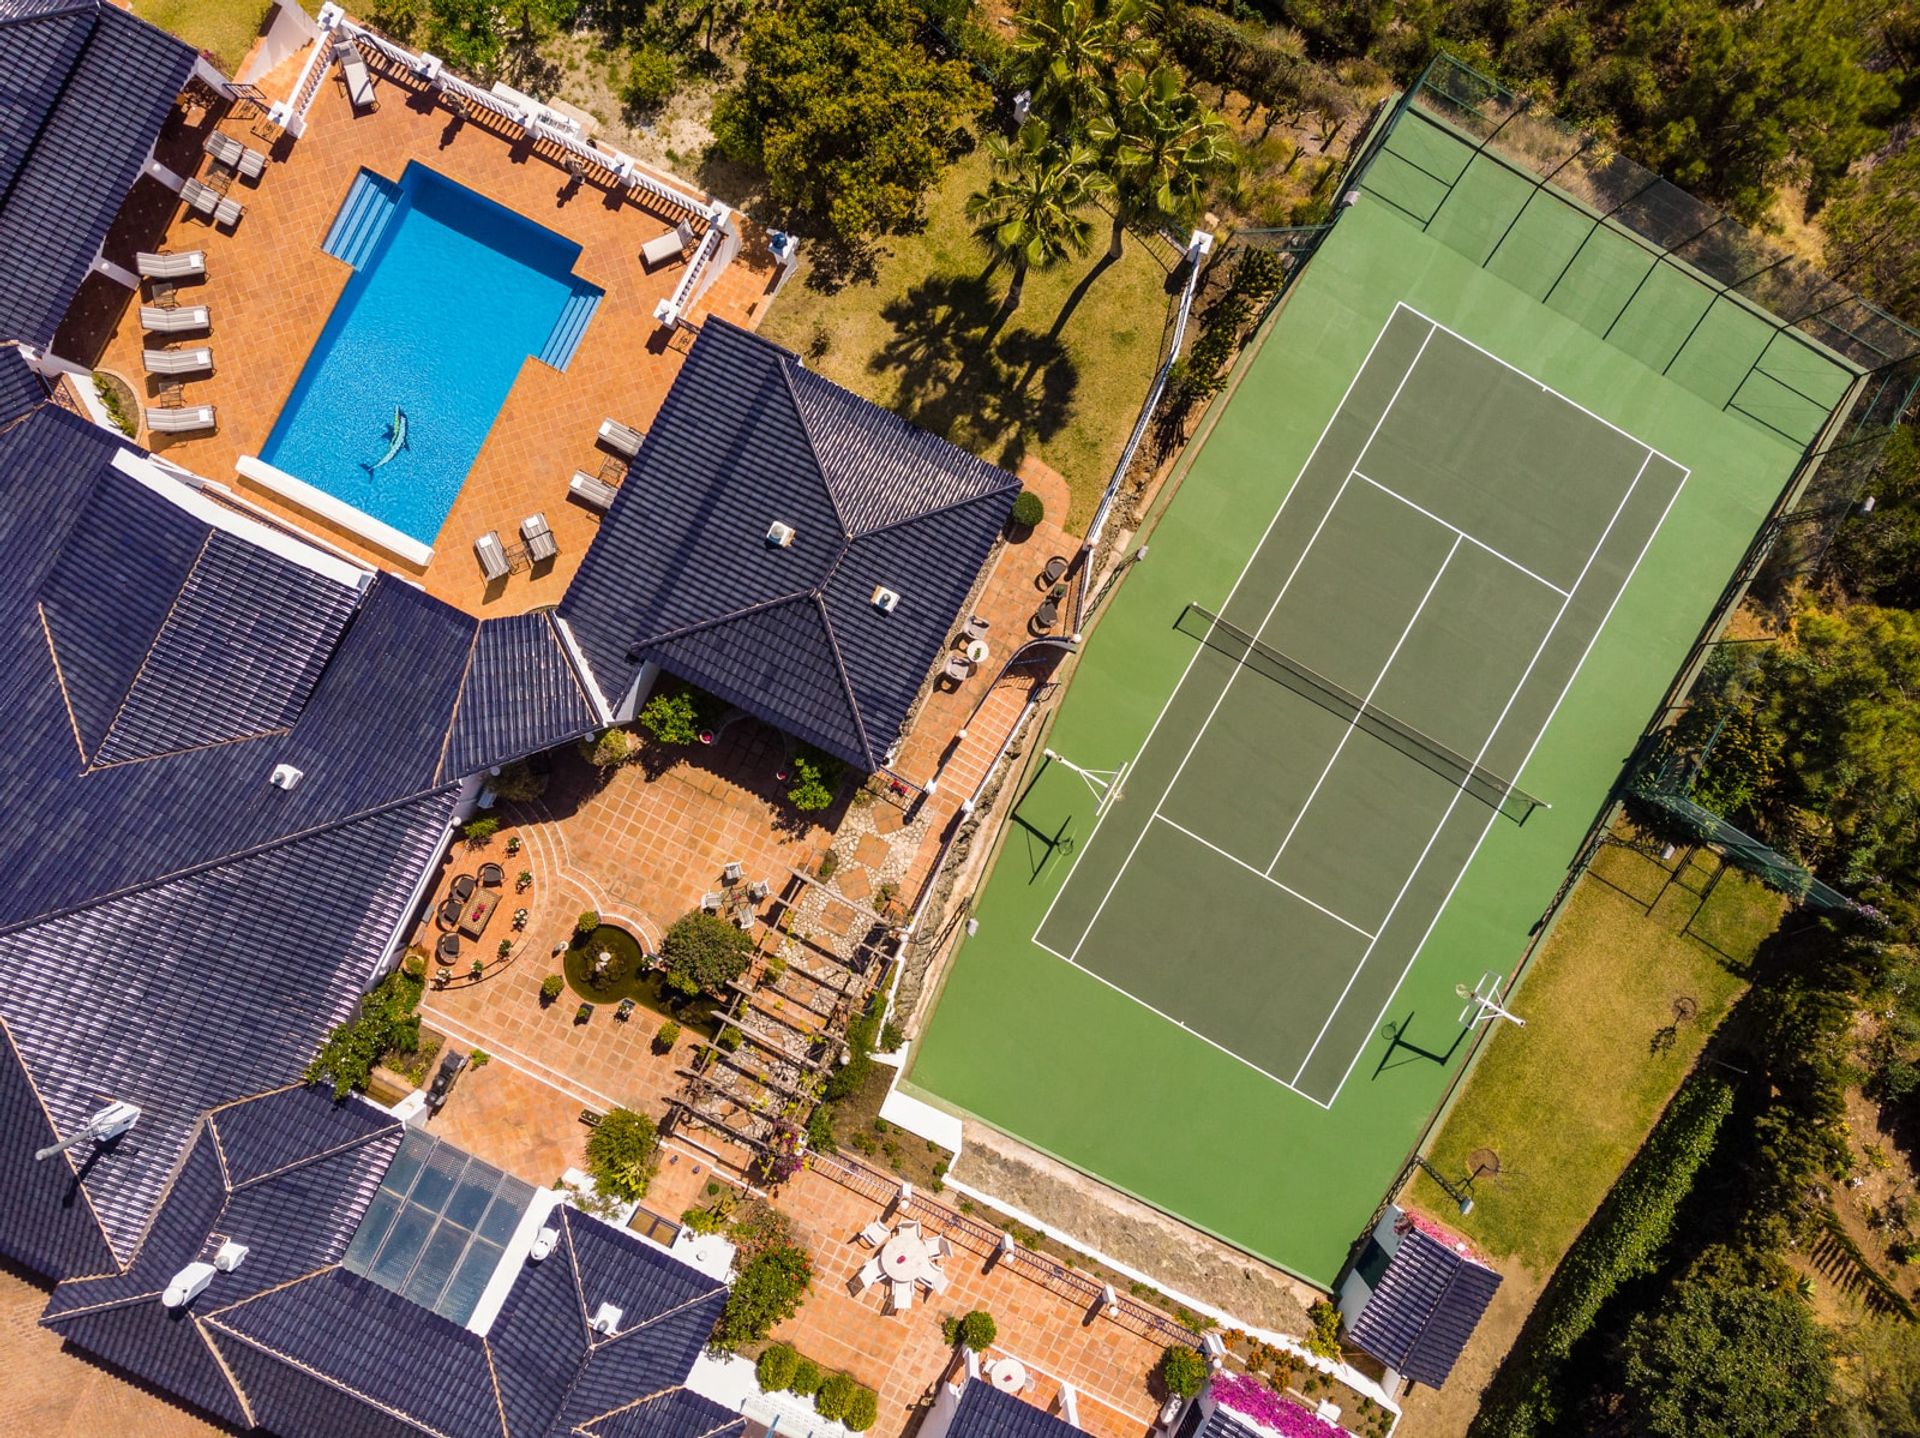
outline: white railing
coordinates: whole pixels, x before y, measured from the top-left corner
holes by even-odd
[[[739,251],[739,237],[731,209],[723,203],[698,196],[664,179],[643,162],[619,150],[591,143],[549,117],[543,107],[529,109],[448,72],[436,56],[411,52],[353,20],[334,3],[323,4],[317,23],[326,35],[344,35],[421,80],[443,96],[455,96],[468,107],[483,110],[519,128],[528,138],[549,144],[608,175],[617,186],[683,211],[704,225],[704,233],[673,295],[656,308],[655,317],[670,327],[685,316]],[[310,58],[289,112],[302,122],[331,58],[331,46],[323,39]]]

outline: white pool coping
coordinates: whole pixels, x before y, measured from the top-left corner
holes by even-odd
[[[433,548],[326,492],[266,463],[255,456],[243,455],[236,460],[236,470],[242,476],[414,566],[425,568],[434,556]]]

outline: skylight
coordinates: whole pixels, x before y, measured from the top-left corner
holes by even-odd
[[[463,1326],[472,1315],[535,1192],[531,1186],[419,1130],[410,1128],[345,1255],[342,1266]]]

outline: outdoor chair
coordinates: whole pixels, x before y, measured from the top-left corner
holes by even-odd
[[[143,349],[142,354],[144,367],[149,373],[159,375],[178,375],[202,372],[212,369],[211,349],[203,346],[174,350]]]
[[[729,884],[739,883],[743,875],[743,864],[739,861],[730,861],[724,864],[722,878],[724,883]]]
[[[342,78],[351,104],[356,111],[378,107],[375,83],[358,48],[348,39],[335,44],[334,56],[340,65]]]
[[[904,1313],[912,1307],[914,1292],[914,1286],[910,1283],[895,1282],[889,1281],[889,1313]]]
[[[1033,615],[1032,628],[1038,633],[1044,633],[1052,629],[1059,619],[1061,592],[1050,593]]]
[[[490,582],[505,578],[510,573],[510,566],[497,531],[489,531],[474,542],[475,553],[485,578]]]
[[[182,434],[217,428],[214,405],[200,405],[174,408],[148,408],[145,412],[149,431],[165,434]]]
[[[609,418],[604,420],[598,432],[599,442],[630,458],[637,456],[644,438],[643,433]]]
[[[703,911],[712,912],[717,912],[723,901],[723,895],[719,892],[710,891],[703,895],[700,906]]]
[[[650,270],[683,257],[687,250],[694,244],[695,237],[689,222],[681,221],[673,229],[645,243],[641,248],[640,255],[645,269]]]
[[[936,1257],[943,1260],[952,1256],[954,1250],[945,1235],[937,1235],[934,1241],[934,1251]]]
[[[747,892],[748,900],[757,903],[765,900],[770,892],[770,885],[765,881],[755,881],[749,885]]]
[[[436,945],[436,958],[442,960],[449,960],[457,957],[461,948],[460,940],[457,934],[450,933],[441,936]]]
[[[1056,555],[1048,560],[1037,581],[1037,587],[1047,587],[1059,582],[1068,570],[1071,561],[1066,557]]]
[[[472,897],[477,887],[477,881],[474,875],[462,874],[455,877],[450,886],[450,897],[457,901],[463,902]]]
[[[942,677],[957,685],[965,682],[972,675],[972,664],[960,650],[954,650],[949,652],[942,670]]]
[[[487,888],[498,888],[504,886],[504,870],[497,862],[486,862],[479,867],[477,878],[479,886]]]
[[[973,614],[965,623],[961,631],[962,643],[968,643],[985,638],[991,626],[989,621],[978,614]]]
[[[569,481],[569,490],[571,495],[589,507],[603,513],[610,508],[617,494],[615,486],[585,471],[576,470]]]
[[[170,308],[143,305],[140,309],[140,321],[144,330],[155,333],[176,333],[210,329],[210,312],[205,305]]]
[[[871,1222],[856,1235],[856,1241],[864,1243],[871,1247],[878,1248],[887,1240],[891,1231],[884,1221],[877,1219]]]
[[[205,278],[205,262],[204,251],[194,251],[171,253],[138,252],[136,256],[136,271],[142,278],[175,280]]]
[[[463,905],[459,899],[450,897],[439,906],[436,915],[436,920],[440,927],[447,930],[452,930],[458,927]]]
[[[530,560],[535,563],[551,560],[558,554],[557,545],[543,513],[537,513],[524,518],[520,527],[520,533],[527,547]]]

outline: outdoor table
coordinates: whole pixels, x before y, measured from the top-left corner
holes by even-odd
[[[985,664],[990,655],[990,647],[984,639],[972,639],[966,646],[965,651],[967,659],[976,666]]]
[[[895,1232],[880,1249],[879,1257],[883,1274],[890,1282],[899,1283],[931,1282],[941,1274],[933,1262],[929,1244],[915,1234],[901,1230]]]
[[[1003,1392],[1016,1393],[1023,1391],[1028,1381],[1027,1373],[1021,1361],[1011,1357],[1003,1357],[984,1365],[993,1386]]]
[[[481,891],[462,903],[460,929],[476,939],[483,934],[499,903],[499,893],[490,891]]]

